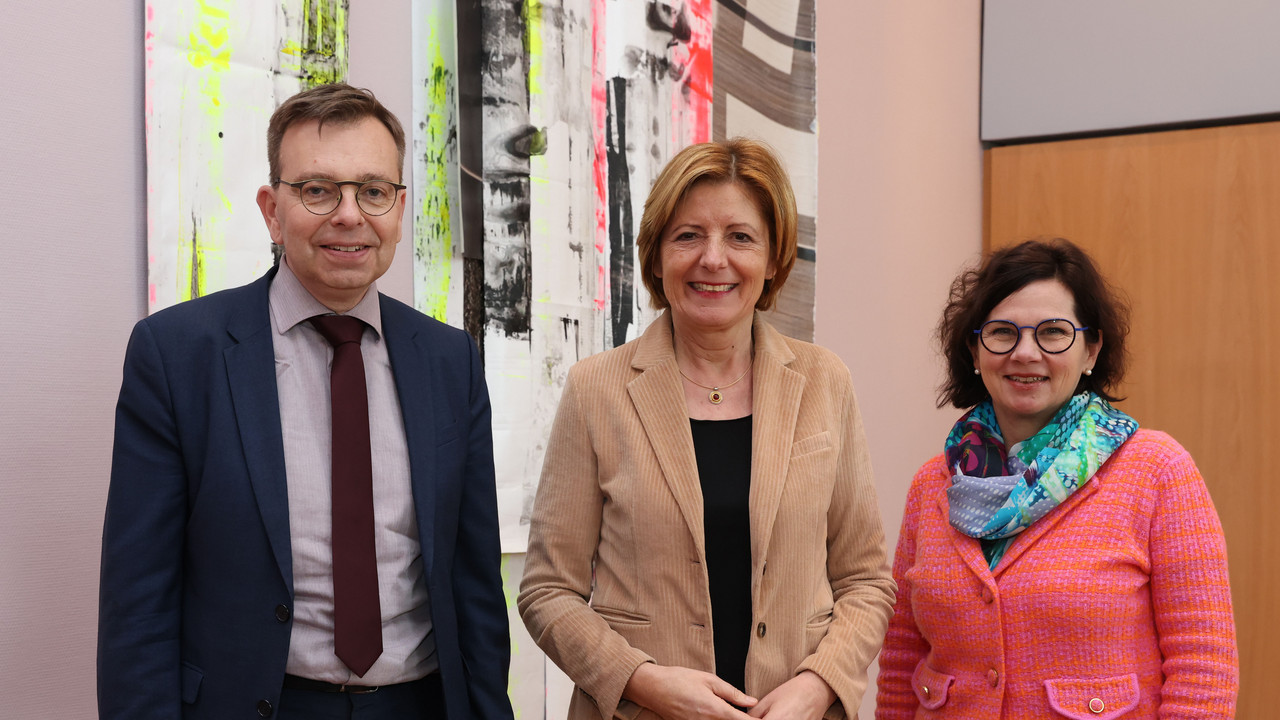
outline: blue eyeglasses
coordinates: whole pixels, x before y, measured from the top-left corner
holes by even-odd
[[[1020,326],[1005,320],[991,320],[972,332],[978,335],[982,346],[994,354],[1001,355],[1010,353],[1016,348],[1022,337],[1022,330],[1031,329],[1038,347],[1047,354],[1059,354],[1071,348],[1078,332],[1087,331],[1089,327],[1075,327],[1071,321],[1060,318],[1044,320],[1033,326]]]

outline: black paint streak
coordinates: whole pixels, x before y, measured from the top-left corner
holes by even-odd
[[[670,33],[675,40],[687,44],[692,38],[692,31],[688,18],[684,3],[673,4],[664,0],[648,0],[646,21],[651,30]]]
[[[456,22],[458,67],[456,78],[459,101],[457,130],[458,134],[459,164],[463,169],[460,180],[461,220],[464,258],[483,260],[484,215],[483,210],[483,183],[477,178],[483,171],[483,92],[482,71],[485,55],[481,6],[480,0],[457,0],[456,5]],[[468,311],[469,296],[464,296],[464,316]]]
[[[479,65],[481,84],[481,122],[484,237],[493,240],[484,244],[485,285],[484,298],[487,326],[508,337],[529,340],[531,327],[530,155],[545,152],[545,134],[529,124],[527,28],[524,0],[481,0],[479,38],[483,50]]]
[[[485,313],[484,302],[484,271],[483,260],[475,258],[463,258],[463,326],[477,344],[482,367],[484,363],[485,355],[484,332]]]
[[[530,216],[530,204],[527,175],[523,176],[517,175],[509,179],[490,181],[487,186],[491,195],[486,215],[490,221],[505,222],[508,226],[507,230],[513,234],[526,232]]]
[[[607,177],[607,191],[609,200],[610,278],[610,317],[613,343],[615,347],[623,344],[626,340],[628,327],[634,322],[633,310],[634,282],[634,244],[629,169],[626,156],[626,111],[627,79],[619,77],[609,79],[608,86],[606,129]]]
[[[744,6],[734,0],[718,0],[718,4],[723,8],[742,18],[746,22],[750,24],[772,39],[785,45],[791,45],[795,50],[811,53],[816,51],[816,43],[814,39],[788,35],[771,26],[752,13]]]
[[[643,72],[655,84],[662,82],[679,80],[683,74],[684,66],[673,62],[668,57],[658,55],[644,48],[635,46],[628,46],[624,51],[624,65],[627,69],[626,74],[633,75]]]
[[[530,274],[531,261],[529,244],[518,246],[508,246],[509,252],[503,257],[489,259],[488,275],[490,279],[484,286],[484,302],[488,324],[497,328],[506,336],[527,338],[530,328],[531,281]],[[499,279],[495,284],[491,278],[495,276]]]
[[[565,342],[573,348],[574,352],[573,363],[580,359],[579,353],[580,323],[578,319],[562,316],[560,319],[562,324],[562,328]]]

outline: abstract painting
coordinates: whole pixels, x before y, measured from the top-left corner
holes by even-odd
[[[148,303],[150,312],[211,292],[247,283],[271,268],[273,257],[254,198],[257,188],[269,180],[266,156],[266,126],[277,104],[304,88],[345,78],[347,69],[347,0],[284,0],[268,3],[251,0],[149,0],[145,7],[145,106],[147,169]]]
[[[801,212],[801,257],[771,319],[785,333],[811,341],[813,333],[813,270],[816,257],[816,136],[814,0],[433,0],[415,3],[414,58],[415,301],[421,311],[468,328],[481,344],[494,410],[495,449],[504,553],[523,552],[527,542],[528,519],[551,423],[568,368],[578,359],[636,338],[656,315],[636,273],[635,237],[647,192],[668,159],[688,144],[744,134],[771,143],[789,167]]]

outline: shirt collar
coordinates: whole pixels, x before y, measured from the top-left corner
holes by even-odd
[[[283,333],[314,316],[335,314],[309,293],[289,267],[286,261],[282,258],[276,275],[271,284],[269,291],[270,308],[279,331]],[[375,281],[369,288],[359,303],[344,315],[360,319],[374,329],[378,336],[382,336],[379,296]]]

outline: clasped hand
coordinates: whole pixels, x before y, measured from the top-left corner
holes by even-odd
[[[654,712],[666,720],[749,720],[753,718],[764,718],[768,720],[820,720],[836,698],[835,694],[822,678],[810,671],[800,673],[759,700],[745,694],[713,674],[687,668],[646,663],[636,669],[624,690],[624,697]],[[737,708],[748,708],[746,713]]]

